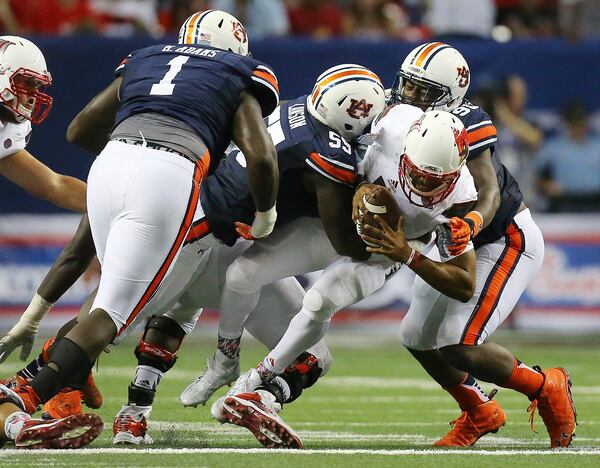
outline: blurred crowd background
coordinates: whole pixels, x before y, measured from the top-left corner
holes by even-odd
[[[119,36],[141,33],[156,36],[176,32],[186,17],[195,12],[211,8],[228,11],[242,21],[252,38],[279,36],[311,36],[321,38],[341,36],[373,39],[394,38],[416,41],[448,35],[457,36],[492,37],[500,41],[506,41],[512,38],[553,37],[559,36],[574,40],[600,38],[600,2],[596,0],[0,0],[0,22],[5,33],[29,33],[53,35],[92,34]]]
[[[4,34],[48,36],[98,35],[112,37],[147,36],[158,39],[175,35],[180,25],[191,13],[210,8],[222,9],[236,16],[247,28],[250,39],[301,37],[320,39],[350,38],[367,41],[395,40],[406,42],[422,42],[434,39],[508,42],[514,40],[540,40],[541,54],[545,39],[558,39],[570,44],[600,41],[600,0],[0,0],[0,31]],[[600,106],[575,93],[572,101],[565,104],[559,114],[550,119],[530,111],[527,103],[528,85],[516,68],[511,75],[487,77],[480,86],[469,93],[469,97],[489,112],[499,130],[498,150],[503,161],[518,178],[528,204],[538,211],[561,212],[600,211],[600,117],[592,112]]]

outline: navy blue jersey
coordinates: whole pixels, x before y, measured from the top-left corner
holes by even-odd
[[[517,182],[500,160],[494,150],[497,139],[497,133],[489,115],[480,107],[465,99],[460,106],[450,112],[460,118],[468,132],[469,144],[469,152],[468,161],[480,156],[488,148],[492,154],[492,163],[496,172],[501,196],[501,203],[491,223],[475,237],[473,241],[476,248],[482,245],[495,241],[505,235],[507,229],[517,212],[522,200],[522,195]]]
[[[280,179],[278,198],[278,223],[284,223],[302,216],[318,216],[316,197],[305,190],[302,175],[305,171],[314,171],[335,182],[352,186],[356,182],[357,168],[354,148],[337,133],[317,120],[307,112],[305,95],[279,106],[265,121],[277,152]],[[249,224],[253,221],[255,209],[248,182],[245,157],[236,147],[220,162],[215,172],[201,184],[201,200],[208,222],[213,233],[227,244],[232,245],[237,237],[234,227],[234,222],[239,221]],[[293,200],[293,203],[286,203],[282,200]]]
[[[231,138],[232,119],[239,103],[241,92],[249,90],[260,102],[264,116],[269,115],[278,104],[278,82],[272,70],[260,61],[223,50],[209,47],[174,45],[157,45],[135,51],[126,58],[115,71],[116,76],[124,77],[119,92],[121,106],[116,117],[115,126],[130,116],[146,112],[156,112],[181,120],[194,130],[207,146],[213,159],[220,157],[228,145]]]

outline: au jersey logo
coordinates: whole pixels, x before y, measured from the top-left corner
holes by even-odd
[[[365,99],[358,100],[351,98],[350,106],[346,110],[350,117],[357,119],[368,117],[370,111],[374,104],[367,103]]]
[[[464,66],[463,67],[459,67],[457,68],[458,78],[460,78],[458,82],[458,86],[462,88],[468,86],[470,77],[470,74],[469,69]]]

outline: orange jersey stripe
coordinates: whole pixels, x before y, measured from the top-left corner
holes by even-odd
[[[320,154],[314,152],[310,154],[310,159],[322,170],[336,179],[349,184],[353,184],[356,179],[356,173],[353,171],[341,168],[334,165],[323,159]]]
[[[482,128],[476,129],[468,133],[468,140],[470,145],[471,145],[477,142],[488,138],[497,136],[496,126],[492,125],[489,125]]]
[[[435,42],[431,44],[423,51],[421,53],[417,58],[415,62],[415,66],[421,66],[422,64],[425,60],[428,54],[434,50],[436,48],[441,45],[445,44],[441,42]]]
[[[257,69],[253,71],[253,75],[254,75],[263,79],[272,85],[279,94],[279,88],[277,78],[272,74],[266,71]]]
[[[356,75],[367,76],[375,79],[378,81],[380,81],[379,77],[375,74],[367,70],[357,69],[351,69],[349,70],[341,71],[334,74],[324,79],[319,83],[312,96],[313,101],[315,100],[318,94],[322,88],[326,86],[333,81],[342,77],[350,75]]]
[[[203,177],[203,171],[201,165],[197,164],[194,170],[193,184],[183,221],[173,244],[159,270],[136,305],[126,321],[117,334],[118,337],[135,319],[141,311],[154,295],[158,289],[170,266],[173,262],[191,226],[198,201],[200,190],[200,183]],[[207,155],[208,150],[203,157]]]
[[[487,280],[478,302],[478,309],[471,318],[461,340],[461,344],[470,345],[476,345],[479,338],[490,317],[497,305],[500,296],[510,276],[524,249],[524,242],[520,232],[516,226],[512,224],[507,231],[508,237],[508,245],[504,253],[505,253],[491,279]]]

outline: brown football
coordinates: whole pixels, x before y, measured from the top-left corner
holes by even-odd
[[[401,211],[392,193],[386,187],[379,187],[364,196],[363,200],[366,210],[362,215],[362,224],[369,224],[375,226],[380,226],[374,219],[374,214],[376,214],[383,218],[391,227],[395,228],[401,213]]]

